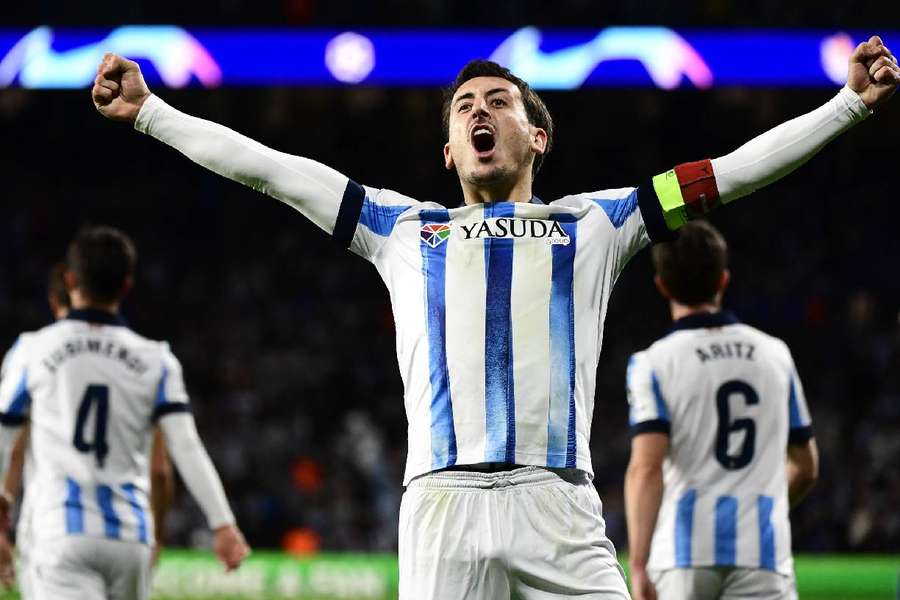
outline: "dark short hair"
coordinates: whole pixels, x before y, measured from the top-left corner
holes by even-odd
[[[65,280],[66,263],[62,261],[58,261],[51,269],[48,275],[48,294],[58,306],[67,308],[71,307],[70,299]]]
[[[674,300],[682,304],[693,306],[713,301],[717,293],[722,272],[727,268],[728,258],[728,249],[726,241],[720,232],[706,221],[692,221],[680,228],[678,238],[674,241],[658,244],[653,247],[652,256],[656,271]]]
[[[471,61],[463,67],[452,84],[444,90],[444,97],[442,111],[442,121],[445,138],[449,138],[449,127],[451,103],[454,95],[461,85],[470,80],[479,77],[496,77],[504,79],[514,84],[520,91],[528,119],[531,124],[544,130],[547,134],[547,141],[544,153],[536,156],[533,165],[533,174],[537,173],[545,158],[552,148],[554,127],[552,118],[549,111],[543,101],[527,82],[516,76],[508,69],[494,62],[481,59]]]
[[[80,230],[68,247],[67,266],[74,273],[80,290],[87,298],[95,302],[111,303],[119,300],[127,279],[133,275],[137,258],[137,252],[131,239],[120,230],[106,226],[86,226]]]

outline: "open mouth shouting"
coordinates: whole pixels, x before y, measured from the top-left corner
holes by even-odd
[[[470,131],[470,140],[472,145],[479,160],[487,160],[492,157],[495,149],[495,131],[489,124],[475,124]]]

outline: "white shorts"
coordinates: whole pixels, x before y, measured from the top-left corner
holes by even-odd
[[[425,475],[411,482],[403,496],[400,512],[399,550],[400,600],[546,600],[576,596],[584,600],[628,600],[629,594],[613,545],[606,536],[600,499],[594,487],[585,475],[583,484],[569,483],[553,472],[535,466],[495,473],[447,471]]]
[[[149,546],[132,542],[82,536],[69,536],[64,538],[31,543],[22,566],[24,580],[20,584],[24,600],[147,600],[150,594],[151,580],[151,550]]]
[[[795,600],[796,596],[793,578],[770,570],[732,567],[696,567],[652,571],[648,573],[655,586],[658,598],[668,600]]]

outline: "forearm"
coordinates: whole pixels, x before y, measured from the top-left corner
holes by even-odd
[[[720,205],[744,196],[785,176],[806,162],[831,140],[871,114],[857,94],[848,88],[843,88],[837,95],[824,105],[810,112],[780,125],[751,140],[736,150],[722,157],[677,165],[672,170],[654,177],[652,183],[666,227],[670,230],[676,230],[691,219],[705,216]]]
[[[348,178],[333,169],[311,160],[276,151],[221,125],[185,114],[173,108],[156,96],[152,95],[144,101],[135,123],[135,128],[178,150],[193,161],[225,177],[239,182],[291,205],[328,233],[332,233],[344,193],[348,185]]]
[[[164,527],[165,520],[174,500],[174,475],[167,454],[161,431],[157,428],[154,432],[154,443],[152,452],[151,471],[150,506],[156,527],[156,539],[159,544],[165,542]]]
[[[28,437],[28,431],[27,427],[22,427],[19,432],[15,442],[10,452],[9,466],[5,473],[3,481],[3,491],[11,497],[16,498],[19,494],[21,490],[22,477],[24,465],[25,449]]]
[[[629,561],[632,567],[645,568],[649,557],[650,547],[663,494],[663,480],[661,467],[653,466],[641,466],[629,465],[625,481],[625,492],[626,514],[629,543]]]
[[[845,87],[831,100],[819,108],[782,124],[753,139],[734,151],[711,161],[720,198],[726,203],[748,194],[785,176],[809,160],[827,143],[870,115],[870,111],[856,93]]]
[[[224,525],[233,524],[235,520],[229,505],[221,482],[209,457],[198,436],[192,415],[188,413],[169,414],[160,420],[160,426],[164,434],[167,446],[177,469],[188,489],[201,508],[211,529],[216,529]]]

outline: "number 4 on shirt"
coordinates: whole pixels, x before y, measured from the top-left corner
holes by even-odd
[[[103,468],[105,458],[109,451],[106,439],[106,433],[109,403],[109,386],[97,384],[89,384],[86,389],[78,409],[73,442],[76,449],[83,453],[95,452],[98,468]],[[84,430],[93,405],[96,405],[96,416],[94,422],[93,442],[89,442],[85,440]]]

